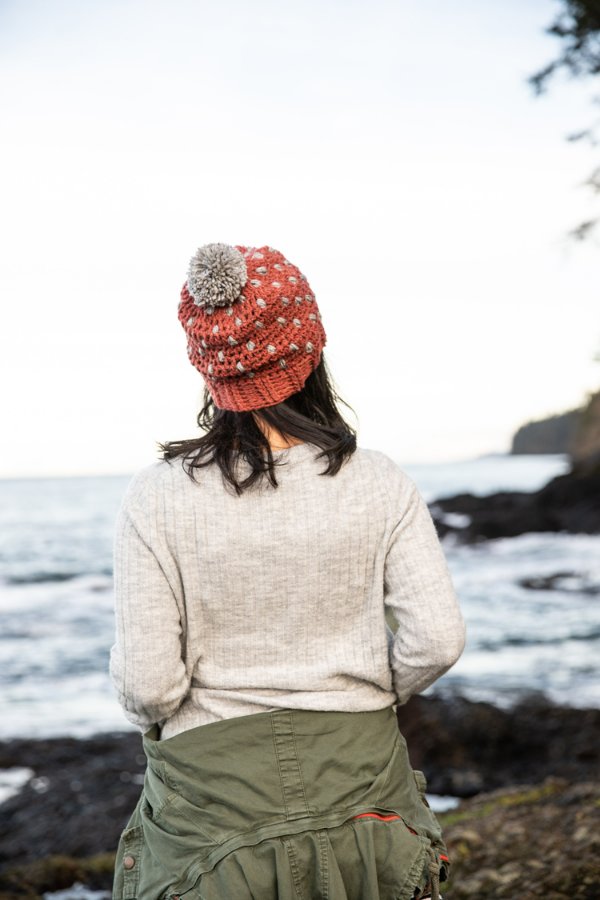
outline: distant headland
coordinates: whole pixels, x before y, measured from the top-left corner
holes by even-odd
[[[440,537],[452,535],[458,543],[474,543],[500,537],[511,537],[528,532],[555,532],[600,534],[600,391],[589,394],[582,407],[521,425],[512,439],[511,454],[566,453],[569,459],[570,471],[556,477],[536,492],[499,491],[484,497],[466,493],[437,498],[429,507]]]
[[[569,455],[572,465],[587,465],[600,458],[600,391],[589,393],[586,401],[578,407],[537,420],[530,421],[520,426],[513,436],[510,454],[520,454],[565,453]]]

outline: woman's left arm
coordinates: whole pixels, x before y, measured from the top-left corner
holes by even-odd
[[[414,694],[420,693],[437,680],[455,664],[463,652],[466,642],[466,626],[444,551],[428,506],[412,479],[401,470],[400,492],[397,498],[398,519],[392,531],[385,561],[384,580],[384,603],[390,610],[398,625],[389,651],[393,684],[400,706]]]
[[[130,504],[124,503],[118,513],[114,532],[113,563],[116,624],[116,640],[110,651],[109,673],[126,718],[144,732],[154,724],[169,718],[177,709],[188,692],[190,683],[182,653],[182,616],[183,602],[181,582],[175,562],[155,521]]]

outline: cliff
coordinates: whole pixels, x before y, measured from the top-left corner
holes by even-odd
[[[569,453],[570,449],[579,425],[580,418],[584,407],[579,407],[560,414],[556,414],[544,419],[530,421],[520,426],[513,436],[510,454],[519,454]]]
[[[573,468],[580,470],[593,470],[600,467],[600,390],[588,396],[588,401],[577,421],[577,427],[572,439],[569,451]]]
[[[585,472],[600,464],[600,391],[588,393],[586,400],[580,407],[539,420],[531,421],[519,427],[512,439],[510,454],[568,453],[573,467]]]

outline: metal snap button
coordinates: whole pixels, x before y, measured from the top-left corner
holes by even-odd
[[[135,865],[135,860],[136,859],[132,856],[128,855],[123,858],[123,864],[124,868],[128,869],[132,869]]]

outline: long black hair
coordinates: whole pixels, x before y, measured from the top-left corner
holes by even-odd
[[[348,425],[337,408],[337,401],[352,409],[336,392],[322,351],[319,363],[306,380],[303,388],[277,404],[248,411],[237,412],[216,407],[206,386],[204,390],[203,405],[197,417],[197,425],[207,433],[200,437],[157,444],[165,461],[180,457],[184,469],[195,482],[194,471],[216,462],[219,466],[225,483],[231,485],[238,495],[267,476],[273,488],[278,486],[275,470],[275,463],[269,442],[255,419],[255,414],[261,417],[269,427],[275,429],[283,436],[320,447],[319,457],[328,456],[328,469],[318,474],[334,476],[357,448],[356,431]],[[239,453],[250,463],[251,473],[239,482],[236,472],[236,460]]]

